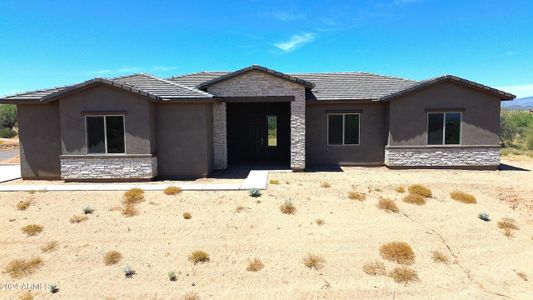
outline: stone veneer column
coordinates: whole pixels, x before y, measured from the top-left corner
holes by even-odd
[[[227,169],[227,137],[226,114],[226,103],[222,102],[213,104],[213,132],[214,162],[214,169]]]
[[[297,92],[295,96],[295,101],[291,102],[291,116],[290,120],[291,132],[291,138],[290,161],[291,169],[298,171],[305,169],[305,136],[306,132],[305,123],[305,89],[302,93],[302,91]]]

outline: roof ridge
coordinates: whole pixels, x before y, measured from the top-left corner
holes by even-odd
[[[412,81],[416,82],[418,80],[415,80],[403,77],[386,75],[379,74],[363,71],[340,71],[336,72],[314,72],[294,73],[289,73],[287,74],[296,75],[311,75],[332,74],[364,74],[381,77],[388,78],[396,79],[400,79],[408,81]]]
[[[48,91],[56,89],[62,89],[70,86],[75,84],[69,84],[69,85],[53,87],[52,88],[38,89],[26,91],[24,91],[9,95],[3,97],[1,98],[14,97],[19,96],[24,94],[40,92]]]
[[[189,73],[173,76],[172,76],[168,79],[172,79],[179,78],[188,76],[197,75],[203,73],[232,73],[229,71],[198,71],[200,72]]]
[[[166,83],[182,88],[201,94],[205,96],[214,97],[212,94],[206,92],[195,88],[189,87],[170,81],[150,74],[144,73],[140,73],[140,74]]]

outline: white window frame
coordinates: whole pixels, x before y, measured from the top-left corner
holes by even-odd
[[[126,119],[124,114],[99,114],[91,115],[93,114],[88,114],[84,116],[85,124],[85,131],[86,151],[86,155],[122,155],[127,153],[127,148],[126,150],[127,145],[126,140]],[[107,136],[107,122],[106,117],[122,117],[123,121],[124,143],[124,152],[122,153],[108,153]],[[87,118],[90,117],[103,117],[104,123],[104,137],[105,153],[89,153],[89,146],[87,124]]]
[[[453,146],[462,145],[462,135],[463,115],[461,111],[435,111],[433,112],[428,112],[427,115],[426,120],[427,118],[426,125],[426,145],[429,146]],[[459,143],[457,144],[445,144],[446,128],[446,114],[448,114],[449,113],[459,113],[460,117],[459,136]],[[443,114],[443,126],[442,143],[440,144],[429,144],[429,115],[432,114]]]
[[[326,127],[327,139],[326,141],[328,146],[359,146],[361,143],[361,114],[359,113],[328,113],[327,116],[326,121],[327,125]],[[345,144],[345,116],[348,115],[357,115],[358,117],[358,143],[356,144]],[[333,115],[341,115],[342,117],[342,144],[330,144],[329,141],[329,117]]]

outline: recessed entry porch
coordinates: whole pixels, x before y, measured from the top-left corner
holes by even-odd
[[[240,98],[226,98],[228,162],[230,168],[248,165],[262,166],[264,170],[272,166],[276,169],[281,169],[290,168],[290,102],[294,97],[244,97]]]

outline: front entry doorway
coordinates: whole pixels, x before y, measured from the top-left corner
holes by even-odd
[[[228,160],[229,164],[242,163],[269,163],[288,164],[290,159],[290,102],[262,102],[240,103],[227,103]]]

